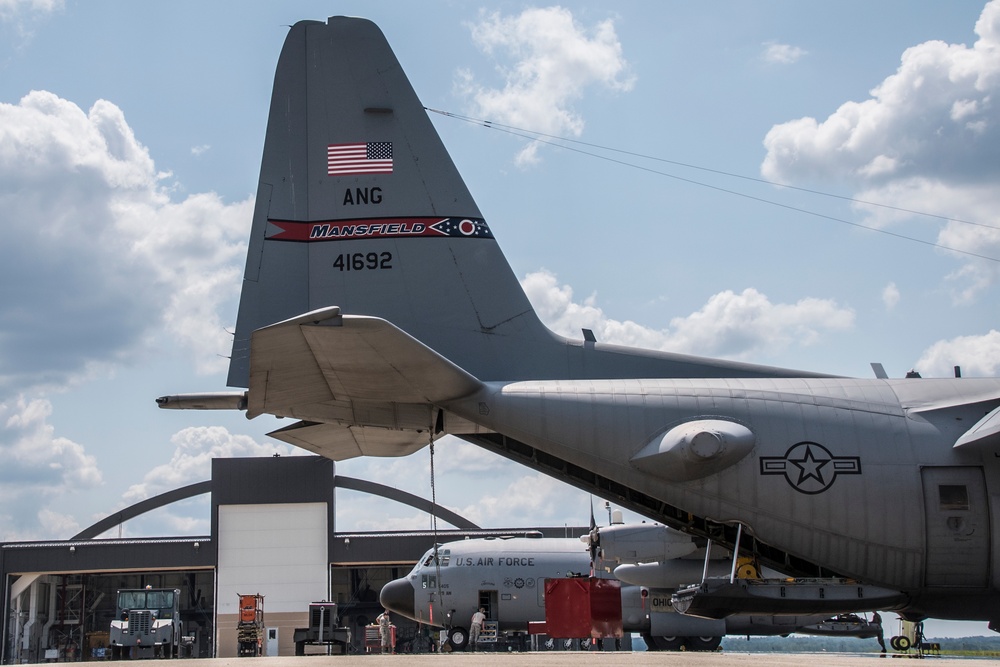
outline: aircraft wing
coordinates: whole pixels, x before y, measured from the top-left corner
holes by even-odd
[[[954,447],[958,447],[965,446],[976,443],[993,446],[1000,442],[1000,407],[993,410],[984,417],[957,440]]]
[[[313,311],[255,331],[251,338],[249,390],[247,394],[247,418],[267,413],[304,420],[271,433],[275,438],[337,460],[359,456],[404,456],[427,444],[429,431],[455,431],[480,430],[454,416],[445,416],[435,405],[474,393],[482,386],[477,379],[393,325],[381,318],[340,315],[340,308],[332,307]]]
[[[1000,395],[994,383],[976,378],[967,378],[958,383],[948,380],[926,379],[889,381],[893,390],[908,413],[926,419],[949,423],[968,423],[974,420],[974,424],[954,442],[953,447],[996,446],[1000,441]],[[963,391],[957,392],[956,386],[961,386]]]

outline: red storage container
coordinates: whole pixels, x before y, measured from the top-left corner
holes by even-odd
[[[621,585],[618,580],[579,577],[579,578],[546,579],[545,586],[546,629],[548,636],[556,638],[621,638],[623,634],[622,624]]]

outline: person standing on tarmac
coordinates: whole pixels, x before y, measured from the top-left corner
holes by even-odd
[[[381,650],[382,653],[393,653],[391,639],[391,619],[387,610],[377,617],[376,621],[379,627]]]
[[[877,631],[876,638],[881,648],[881,653],[883,656],[887,653],[884,641],[884,637],[882,625],[882,619],[880,615],[877,611],[873,611],[872,620],[871,618],[870,624],[877,627]]]
[[[480,607],[472,616],[470,626],[470,642],[472,651],[476,650],[482,628],[486,617],[485,618],[484,608]]]

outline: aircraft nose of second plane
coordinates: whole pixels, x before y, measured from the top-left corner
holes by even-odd
[[[380,593],[380,602],[384,608],[390,611],[398,613],[412,619],[415,618],[414,589],[410,582],[405,579],[397,579],[387,583],[382,589]]]

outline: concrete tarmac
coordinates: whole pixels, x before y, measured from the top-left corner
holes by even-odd
[[[723,667],[757,665],[797,667],[804,665],[811,667],[849,667],[855,665],[877,666],[881,664],[906,665],[905,658],[880,660],[878,653],[860,654],[798,653],[682,652],[556,652],[527,653],[462,653],[334,656],[316,655],[299,657],[223,658],[198,660],[189,667],[341,667],[350,666],[382,667],[412,665],[420,667],[458,667],[468,665],[476,667],[620,667],[662,666],[679,667]],[[933,657],[933,666],[942,667],[970,666],[969,659]],[[978,664],[1000,664],[997,660],[978,660]]]

